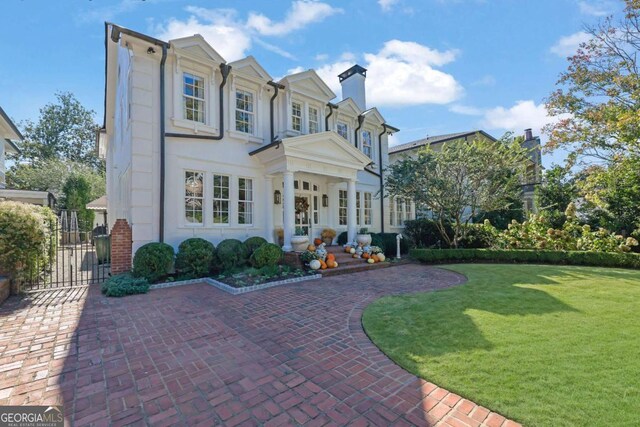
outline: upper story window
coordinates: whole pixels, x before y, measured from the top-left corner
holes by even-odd
[[[308,111],[308,115],[309,119],[308,124],[309,134],[316,133],[319,131],[319,113],[317,108],[313,107],[309,107]]]
[[[338,122],[337,125],[337,133],[345,139],[348,139],[348,126],[347,124],[342,122]]]
[[[362,152],[370,158],[372,158],[373,154],[372,147],[372,142],[371,133],[368,131],[363,131],[362,134]]]
[[[204,79],[189,73],[183,73],[183,94],[184,116],[185,119],[205,123],[205,100]]]
[[[296,102],[292,102],[292,129],[296,131],[301,131],[302,129],[302,107],[300,103]]]
[[[242,132],[250,134],[254,134],[254,95],[250,92],[240,89],[236,91],[236,130]]]

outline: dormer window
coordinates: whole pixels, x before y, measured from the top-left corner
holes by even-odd
[[[336,129],[338,134],[343,137],[343,138],[348,140],[348,126],[347,124],[342,122],[338,122],[337,125]]]
[[[254,97],[252,93],[244,90],[236,90],[236,130],[244,133],[253,134],[254,130]]]
[[[183,95],[184,117],[185,119],[202,123],[205,123],[205,100],[204,79],[189,73],[183,73]]]
[[[309,107],[308,112],[309,120],[308,124],[309,134],[317,133],[319,130],[319,114],[318,109],[313,107]]]
[[[302,107],[300,103],[296,102],[292,102],[292,130],[301,132],[302,130]]]
[[[372,142],[371,133],[368,131],[363,131],[362,134],[362,150],[365,155],[366,155],[370,158],[372,158],[373,154],[372,149]]]

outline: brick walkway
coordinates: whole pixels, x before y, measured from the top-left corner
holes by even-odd
[[[203,284],[153,291],[147,295],[108,299],[101,296],[97,287],[59,304],[10,299],[0,309],[0,404],[63,404],[70,425],[261,425],[272,426],[295,425],[430,425],[511,426],[515,423],[412,375],[392,363],[367,339],[360,322],[363,307],[382,295],[433,290],[461,283],[463,279],[451,272],[417,264],[341,276],[275,288],[235,297]]]

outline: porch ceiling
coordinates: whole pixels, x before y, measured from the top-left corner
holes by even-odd
[[[349,179],[355,179],[357,172],[363,169],[373,161],[334,131],[327,131],[319,133],[286,138],[279,142],[270,144],[254,151],[249,154],[254,155],[264,164],[267,173],[279,173],[287,171],[311,173]]]

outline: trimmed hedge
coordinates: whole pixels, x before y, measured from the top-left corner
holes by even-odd
[[[260,247],[263,245],[268,243],[266,239],[263,238],[258,236],[253,236],[255,237],[250,237],[244,241],[244,244],[247,249],[249,257]]]
[[[122,297],[128,295],[148,293],[149,287],[149,282],[144,278],[134,278],[131,274],[126,273],[117,275],[111,277],[102,284],[101,291],[105,296],[112,297]]]
[[[207,240],[200,238],[191,238],[184,241],[179,245],[178,252],[176,256],[176,269],[187,277],[192,278],[206,277],[213,267],[216,256],[215,246]]]
[[[165,276],[170,272],[173,266],[174,258],[174,252],[173,247],[164,243],[153,242],[141,246],[136,252],[133,261],[133,265],[132,276],[138,278],[145,278],[149,283],[153,283]]]
[[[0,206],[0,266],[9,273],[18,277],[33,277],[39,275],[43,266],[48,266],[51,258],[55,257],[56,247],[58,240],[54,233],[56,221],[55,215],[49,208],[11,201],[1,201]]]
[[[630,253],[567,251],[519,250],[485,249],[414,249],[409,252],[411,257],[419,261],[427,263],[470,262],[524,263],[545,264],[578,265],[640,269],[640,254]]]
[[[283,251],[278,245],[270,243],[266,243],[255,250],[251,256],[251,263],[254,267],[259,268],[277,265],[281,260],[283,256]]]
[[[341,246],[346,244],[348,239],[348,234],[345,230],[338,235],[337,241],[338,245],[342,245]]]
[[[378,233],[374,234],[384,243],[380,247],[383,249],[386,257],[391,258],[395,257],[397,254],[397,242],[396,237],[398,233]],[[400,240],[400,246],[401,254],[406,254],[409,252],[409,248],[410,242],[406,237]],[[372,240],[373,242],[373,235]]]
[[[217,251],[217,256],[220,266],[223,271],[228,270],[246,265],[249,255],[247,248],[242,242],[236,239],[225,239],[218,244]]]

